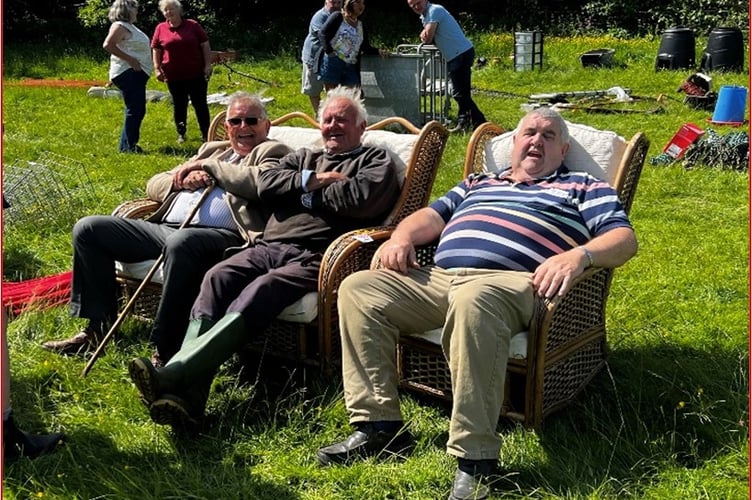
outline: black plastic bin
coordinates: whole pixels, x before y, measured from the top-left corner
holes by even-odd
[[[681,69],[695,68],[695,37],[694,33],[691,29],[683,27],[674,27],[666,30],[663,34],[656,59],[655,66],[655,70],[664,69],[674,70]]]
[[[729,27],[720,27],[712,30],[708,39],[707,45],[701,59],[701,67],[703,71],[732,71],[739,72],[743,71],[744,62],[744,41],[741,29]]]
[[[613,58],[615,51],[614,49],[604,48],[596,49],[581,54],[580,59],[583,67],[609,67],[613,65]]]

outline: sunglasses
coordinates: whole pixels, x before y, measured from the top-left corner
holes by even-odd
[[[231,118],[228,118],[227,121],[230,125],[234,126],[238,126],[244,123],[248,126],[252,126],[257,125],[259,121],[259,117],[235,117]]]

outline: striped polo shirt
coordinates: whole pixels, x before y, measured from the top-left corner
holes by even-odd
[[[509,177],[511,170],[490,174],[471,175],[430,205],[446,222],[435,256],[435,264],[442,268],[475,268],[526,271],[532,272],[547,258],[586,243],[592,238],[618,227],[632,227],[614,189],[606,182],[583,172],[571,172],[563,165],[549,176],[523,182],[515,182]]]

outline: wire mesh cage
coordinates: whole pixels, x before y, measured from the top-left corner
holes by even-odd
[[[16,224],[48,224],[69,226],[82,215],[91,211],[92,205],[97,199],[96,192],[84,165],[79,161],[50,152],[43,152],[36,161],[17,160],[10,164],[3,166],[3,198],[10,205],[3,211],[3,217],[6,222]]]
[[[392,116],[401,116],[420,126],[431,120],[436,120],[446,124],[450,103],[451,89],[449,83],[446,62],[436,46],[426,45],[403,44],[398,46],[395,51],[385,58],[373,56],[363,58],[361,62],[361,74],[362,88],[370,118],[375,121]]]
[[[403,48],[416,51],[421,57],[418,70],[418,85],[420,96],[420,105],[421,115],[424,123],[432,120],[436,120],[442,123],[448,122],[448,113],[450,105],[451,85],[448,78],[447,63],[436,46],[430,45],[406,46],[398,46],[398,52]]]

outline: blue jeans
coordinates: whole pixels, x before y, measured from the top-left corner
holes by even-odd
[[[146,113],[146,86],[149,76],[146,72],[129,69],[124,72],[113,79],[113,83],[119,88],[122,94],[125,105],[124,121],[119,144],[119,152],[132,152],[136,150],[140,136],[140,127]]]
[[[326,54],[323,59],[318,78],[326,84],[335,85],[341,85],[349,87],[360,86],[361,82],[360,80],[359,65],[346,63],[334,54]]]
[[[458,105],[458,118],[460,122],[470,122],[474,128],[485,122],[486,118],[473,101],[471,95],[471,76],[472,66],[475,56],[474,48],[471,48],[447,62],[447,66],[448,76],[452,84],[452,96],[456,101]]]

